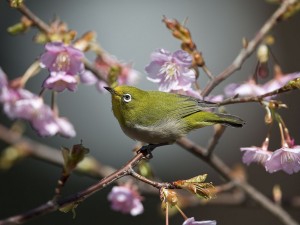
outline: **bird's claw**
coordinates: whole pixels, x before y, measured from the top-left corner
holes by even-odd
[[[138,153],[142,153],[146,159],[150,159],[153,158],[152,152],[156,147],[156,145],[150,144],[148,145],[143,146],[136,152]]]
[[[160,144],[149,144],[141,147],[137,152],[138,153],[143,153],[143,154],[146,159],[150,159],[153,158],[152,151],[157,147],[167,145],[170,143],[162,143]]]

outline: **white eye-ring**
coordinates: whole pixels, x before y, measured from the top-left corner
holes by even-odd
[[[131,101],[132,99],[132,98],[130,94],[124,94],[123,96],[123,100],[127,103]]]

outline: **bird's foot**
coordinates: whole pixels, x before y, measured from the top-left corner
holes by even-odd
[[[154,158],[153,157],[152,152],[156,147],[165,146],[163,145],[168,145],[168,143],[164,143],[160,144],[149,144],[141,147],[137,152],[138,153],[143,153],[145,158],[148,159]]]

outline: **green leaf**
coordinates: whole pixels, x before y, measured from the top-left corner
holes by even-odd
[[[59,211],[66,213],[70,212],[71,211],[73,215],[74,216],[72,216],[74,220],[76,216],[76,212],[75,210],[79,204],[78,202],[74,202],[74,203],[67,204],[67,205],[60,208],[59,207]]]
[[[215,197],[215,188],[212,183],[204,183],[207,177],[207,174],[203,174],[205,175],[201,175],[185,180],[181,180],[173,182],[175,186],[176,186],[189,191],[201,198],[208,199]]]
[[[207,177],[207,174],[202,174],[204,175],[199,175],[195,177],[191,178],[187,180],[184,181],[187,183],[200,183],[205,181]]]
[[[16,24],[15,24],[7,28],[7,32],[12,35],[17,35],[25,32],[29,29],[22,23],[18,23]]]

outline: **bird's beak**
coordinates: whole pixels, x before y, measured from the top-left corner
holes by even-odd
[[[113,88],[109,87],[103,87],[112,94],[115,94],[115,92]]]

